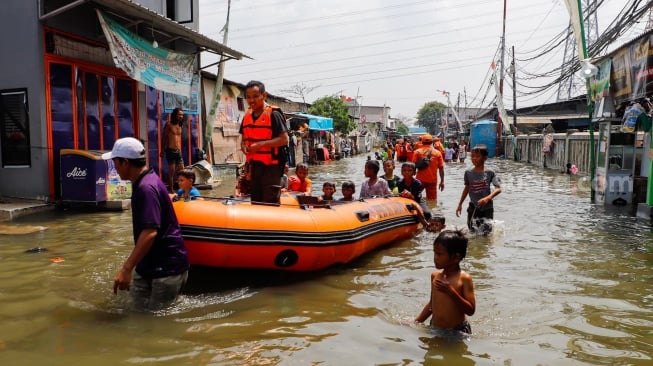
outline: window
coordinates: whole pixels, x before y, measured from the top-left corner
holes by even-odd
[[[3,167],[31,167],[29,120],[27,97],[27,89],[0,90],[0,131],[1,135],[0,140],[2,156],[2,163]]]
[[[188,23],[193,23],[193,0],[167,0],[166,5],[166,13],[168,18],[173,20],[181,24]]]

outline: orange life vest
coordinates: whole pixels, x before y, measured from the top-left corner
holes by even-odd
[[[272,112],[275,110],[281,112],[280,108],[273,106],[266,106],[262,114],[254,121],[252,114],[252,110],[248,109],[242,121],[242,132],[245,145],[249,146],[256,142],[273,139],[272,120]],[[276,165],[280,164],[278,148],[263,147],[254,153],[247,154],[247,161],[257,161],[267,165]]]

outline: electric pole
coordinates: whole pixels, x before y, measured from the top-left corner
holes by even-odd
[[[205,123],[205,131],[203,141],[203,145],[205,149],[210,146],[211,159],[213,163],[216,163],[214,156],[212,141],[213,128],[217,115],[217,111],[221,96],[222,91],[224,70],[227,59],[221,54],[218,68],[217,77],[210,110]],[[231,0],[228,0],[228,5],[226,22],[223,28],[224,33],[223,36],[223,45],[227,45]]]

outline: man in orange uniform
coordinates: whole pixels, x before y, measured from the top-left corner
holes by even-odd
[[[418,141],[415,142],[413,146],[414,151],[416,151],[421,148],[423,147],[422,142],[422,136],[418,136]]]
[[[406,148],[405,141],[402,137],[395,146],[395,155],[396,157],[398,162],[406,162],[407,160],[407,153]]]
[[[428,200],[437,200],[438,174],[440,178],[439,187],[441,191],[444,189],[444,160],[440,151],[432,146],[433,140],[432,136],[429,134],[422,135],[422,147],[414,152],[413,161],[414,163],[425,157],[430,157],[430,162],[428,166],[417,171],[416,178],[422,183],[425,188],[426,194]]]
[[[251,170],[251,202],[256,203],[280,204],[280,186],[284,168],[288,156],[287,147],[289,140],[285,118],[280,109],[265,103],[267,95],[264,84],[259,81],[250,81],[246,86],[245,96],[249,107],[244,117],[240,129],[242,136],[241,149],[246,156]]]
[[[436,137],[435,137],[433,145],[443,156],[445,152],[445,149],[441,142],[440,138]]]

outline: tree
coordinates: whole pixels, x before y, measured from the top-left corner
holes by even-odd
[[[409,134],[410,133],[408,125],[409,118],[403,115],[400,114],[395,117],[395,119],[397,127],[397,133],[404,136]]]
[[[409,127],[404,124],[400,122],[397,128],[397,133],[398,133],[404,136],[409,134],[410,132]]]
[[[280,93],[287,95],[293,96],[294,97],[301,98],[303,104],[304,112],[306,107],[306,96],[314,90],[319,87],[319,85],[315,86],[308,86],[303,83],[298,83],[293,85],[288,89],[281,90]]]
[[[439,131],[442,117],[446,108],[445,104],[435,101],[425,103],[417,113],[417,125],[426,128],[427,132],[431,134],[436,134],[436,131]]]
[[[349,108],[339,97],[331,96],[325,96],[314,101],[309,109],[309,113],[315,115],[332,118],[334,122],[334,130],[341,132],[343,135],[347,135],[355,128],[355,124],[350,120],[348,112],[349,112]]]

